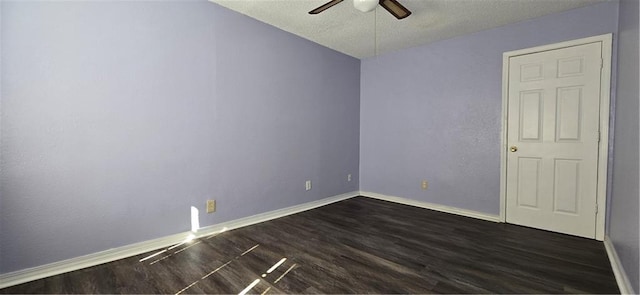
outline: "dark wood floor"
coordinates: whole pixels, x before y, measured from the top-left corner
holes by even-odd
[[[602,242],[511,225],[494,223],[362,197],[358,197],[312,210],[191,242],[144,261],[138,261],[157,251],[0,290],[0,293],[212,293],[237,294],[255,282],[249,294],[309,293],[608,293],[619,292]]]

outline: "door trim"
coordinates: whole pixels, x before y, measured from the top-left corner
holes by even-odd
[[[597,194],[596,198],[597,202],[596,225],[596,240],[603,241],[605,237],[605,225],[607,193],[607,176],[609,141],[609,125],[611,90],[611,67],[612,45],[613,34],[607,34],[574,40],[513,51],[503,53],[502,109],[501,131],[500,184],[500,218],[501,222],[506,222],[506,199],[507,139],[507,133],[509,61],[511,57],[552,50],[593,43],[601,43],[602,49],[602,60],[599,127],[600,129],[600,137],[598,155],[597,182]]]

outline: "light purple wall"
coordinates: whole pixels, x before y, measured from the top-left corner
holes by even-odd
[[[639,121],[639,105],[640,97],[638,84],[639,78],[639,22],[640,6],[638,0],[622,0],[619,7],[618,68],[615,132],[613,156],[614,160],[609,230],[608,234],[615,247],[626,273],[636,293],[640,292],[639,279],[639,235],[638,231],[639,217],[639,189],[638,185],[639,173]]]
[[[616,32],[618,2],[610,2],[550,15],[522,22],[363,60],[361,64],[361,93],[360,186],[361,190],[403,197],[497,215],[500,207],[500,156],[502,61],[503,52],[597,35]],[[419,186],[422,179],[430,181],[430,188],[423,192]]]
[[[2,63],[1,140],[0,274],[190,230],[190,206],[198,206],[203,226],[274,210],[358,189],[359,75],[361,62],[205,1],[105,2],[2,2]],[[203,210],[207,198],[217,199],[217,213],[206,215]],[[305,193],[304,180],[313,180],[313,189]],[[352,173],[354,181],[347,183],[346,174]]]

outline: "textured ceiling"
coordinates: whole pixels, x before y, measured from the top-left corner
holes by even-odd
[[[412,47],[500,26],[548,14],[572,9],[610,0],[397,0],[404,6],[412,11],[412,15],[403,20],[397,20],[379,5],[374,12],[364,13],[354,9],[352,0],[346,0],[317,15],[308,15],[309,11],[330,0],[209,0],[213,2],[317,43],[357,58],[364,58],[404,48]]]

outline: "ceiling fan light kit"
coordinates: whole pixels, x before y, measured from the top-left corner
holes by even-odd
[[[353,4],[355,8],[363,12],[368,12],[373,11],[378,4],[379,4],[395,17],[400,20],[405,18],[411,14],[411,12],[396,0],[353,0]],[[309,14],[318,14],[331,7],[342,2],[344,0],[332,0],[328,2],[315,9],[310,11]]]
[[[353,6],[358,10],[362,12],[369,12],[374,10],[378,4],[378,0],[353,0]]]

